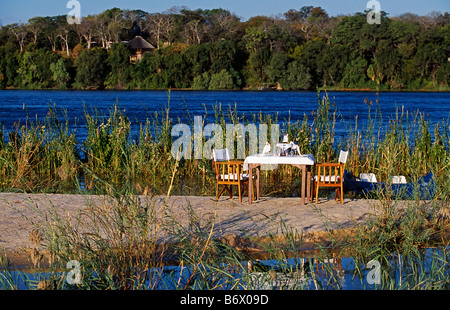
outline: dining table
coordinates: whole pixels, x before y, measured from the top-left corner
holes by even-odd
[[[249,195],[248,196],[249,204],[252,204],[253,180],[256,184],[256,200],[260,200],[260,172],[262,167],[266,170],[275,170],[280,165],[290,165],[298,168],[302,170],[301,195],[301,205],[305,205],[305,197],[308,202],[311,202],[310,192],[311,194],[311,169],[307,169],[314,166],[315,162],[315,157],[311,154],[299,155],[281,156],[278,154],[258,154],[246,157],[244,162],[243,169],[244,171],[248,171],[248,191]],[[256,174],[255,176],[253,171],[254,169]]]

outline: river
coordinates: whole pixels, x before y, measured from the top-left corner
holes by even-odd
[[[126,114],[132,123],[132,130],[139,130],[139,124],[153,117],[155,112],[161,112],[170,105],[170,115],[175,121],[191,124],[194,116],[206,117],[205,123],[211,123],[215,121],[213,106],[221,106],[223,113],[236,109],[239,116],[245,115],[251,120],[252,115],[261,113],[277,116],[280,124],[289,119],[293,122],[303,119],[305,114],[310,116],[317,107],[319,93],[312,91],[171,91],[85,91],[70,90],[66,91],[56,90],[0,90],[0,123],[5,133],[14,129],[14,124],[24,125],[28,120],[44,119],[50,107],[54,105],[59,109],[66,111],[72,128],[80,138],[86,135],[84,112],[92,113],[95,108],[100,113],[107,114],[116,104]],[[337,108],[339,118],[349,123],[356,121],[356,115],[363,128],[368,118],[369,107],[371,103],[371,116],[375,117],[375,110],[382,113],[384,126],[391,119],[395,118],[396,111],[408,112],[410,116],[420,111],[429,122],[434,123],[444,121],[447,125],[450,118],[450,92],[398,92],[334,91],[327,93],[333,106]],[[348,129],[338,125],[336,129],[337,134],[343,134]],[[326,96],[326,92],[321,92],[320,97]]]

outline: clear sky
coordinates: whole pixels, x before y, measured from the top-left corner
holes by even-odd
[[[356,12],[363,12],[366,8],[368,0],[104,0],[103,0],[79,0],[81,7],[81,13],[82,17],[92,14],[97,14],[111,8],[116,7],[123,9],[139,9],[149,12],[162,12],[174,6],[186,6],[191,9],[205,9],[222,8],[230,11],[245,20],[256,15],[274,16],[284,13],[291,9],[297,9],[309,5],[322,7],[331,16],[352,14]],[[71,10],[66,8],[68,0],[0,0],[0,25],[5,25],[16,22],[27,22],[29,18],[36,16],[46,16],[65,15]],[[450,12],[450,0],[378,0],[381,4],[381,9],[391,16],[396,16],[408,12],[420,15],[425,15],[433,11]]]

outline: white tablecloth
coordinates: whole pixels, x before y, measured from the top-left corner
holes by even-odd
[[[243,166],[244,171],[248,171],[249,167],[249,164],[262,164],[262,170],[271,170],[276,169],[279,164],[300,165],[311,165],[311,166],[315,164],[315,160],[313,154],[290,156],[280,156],[268,154],[269,155],[257,155],[249,156],[245,159],[244,164],[244,168]]]

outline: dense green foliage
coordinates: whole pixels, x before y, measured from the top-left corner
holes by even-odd
[[[91,88],[150,89],[189,88],[200,90],[213,89],[239,89],[256,88],[266,84],[289,90],[314,89],[321,86],[330,89],[359,89],[364,88],[381,90],[396,89],[416,90],[420,89],[449,90],[450,66],[446,50],[450,43],[450,17],[448,12],[419,16],[407,13],[393,18],[382,12],[381,24],[369,24],[365,13],[357,13],[351,16],[330,17],[321,7],[306,6],[298,10],[291,10],[279,17],[256,16],[244,22],[227,10],[192,10],[185,8],[173,8],[163,13],[149,13],[139,10],[110,9],[100,14],[83,18],[81,24],[68,25],[65,16],[31,18],[26,24],[13,24],[0,27],[0,88]],[[133,52],[124,41],[128,41],[139,34],[156,47],[154,51],[146,54],[140,62],[130,63],[130,56]]]

